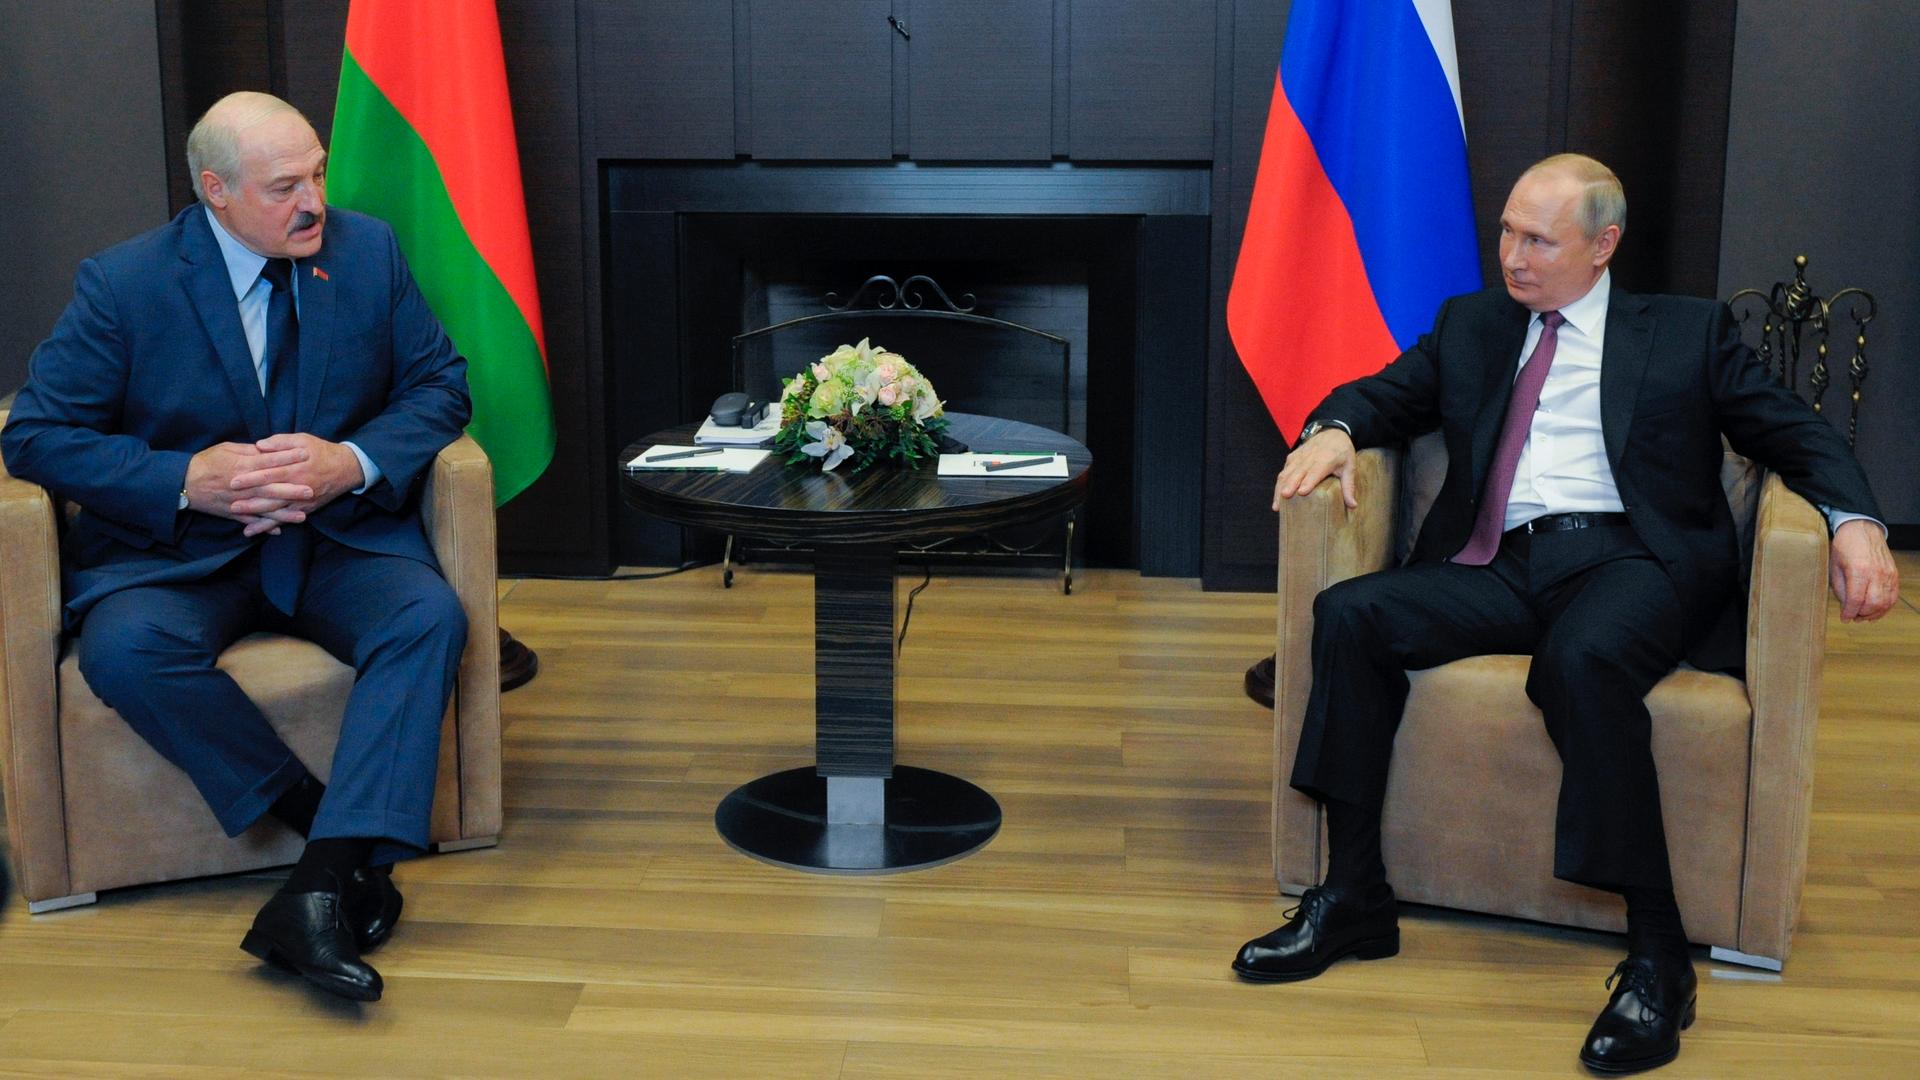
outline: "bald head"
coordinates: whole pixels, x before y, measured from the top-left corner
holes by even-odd
[[[1567,181],[1579,185],[1580,191],[1576,220],[1584,235],[1590,239],[1611,225],[1624,232],[1627,208],[1622,184],[1610,168],[1592,157],[1575,153],[1563,153],[1546,158],[1528,168],[1521,178],[1538,177]]]
[[[253,252],[268,258],[306,258],[319,251],[326,212],[324,191],[326,154],[309,122],[289,104],[271,95],[240,91],[222,98],[196,123],[187,141],[188,156],[195,193],[228,233]]]
[[[1604,165],[1585,156],[1568,154],[1546,159],[1526,171],[1514,185],[1502,214],[1499,250],[1504,282],[1512,298],[1536,314],[1560,310],[1588,293],[1605,271],[1621,236],[1626,208],[1618,181]]]
[[[203,172],[212,172],[230,187],[239,183],[243,140],[246,134],[264,122],[289,114],[305,124],[305,118],[290,104],[270,94],[241,90],[221,98],[195,124],[187,138],[187,161],[195,197],[206,202]]]

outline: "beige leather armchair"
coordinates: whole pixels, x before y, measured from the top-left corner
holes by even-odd
[[[1681,668],[1649,694],[1663,809],[1678,900],[1691,938],[1712,947],[1715,958],[1779,970],[1788,954],[1806,872],[1814,735],[1823,660],[1828,536],[1822,515],[1774,478],[1729,451],[1722,479],[1743,538],[1753,545],[1745,680]],[[1412,674],[1410,698],[1396,740],[1384,813],[1383,845],[1389,880],[1405,900],[1590,928],[1622,930],[1625,916],[1619,897],[1552,878],[1553,828],[1560,764],[1538,711],[1523,691],[1528,657],[1484,655]],[[1297,893],[1324,872],[1325,838],[1319,805],[1288,786],[1309,688],[1313,598],[1326,585],[1389,566],[1405,552],[1445,473],[1445,450],[1431,435],[1404,452],[1372,450],[1359,457],[1360,508],[1346,511],[1335,480],[1288,504],[1281,514],[1275,710],[1274,865],[1283,892]]]
[[[269,818],[235,839],[226,837],[186,776],[160,756],[88,690],[62,632],[55,507],[44,489],[7,474],[0,463],[0,685],[0,773],[15,882],[35,913],[92,902],[99,890],[291,863],[301,850],[301,838]],[[501,822],[500,736],[495,529],[490,462],[476,443],[464,436],[437,456],[422,500],[427,529],[443,571],[461,598],[472,628],[446,719],[430,836],[440,851],[494,844]],[[353,671],[310,642],[260,632],[235,643],[220,659],[316,777],[326,778]]]

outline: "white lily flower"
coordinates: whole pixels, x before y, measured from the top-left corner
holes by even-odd
[[[806,435],[815,441],[802,446],[801,452],[808,456],[822,458],[822,471],[830,471],[852,455],[853,451],[841,431],[821,421],[811,421],[806,426]]]
[[[913,394],[913,418],[917,421],[922,421],[942,414],[944,403],[936,397],[931,385],[922,379]]]

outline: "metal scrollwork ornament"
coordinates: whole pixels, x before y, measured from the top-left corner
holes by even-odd
[[[1790,282],[1776,282],[1767,292],[1743,288],[1728,299],[1743,332],[1757,314],[1761,322],[1757,355],[1777,381],[1796,392],[1803,349],[1811,344],[1813,361],[1806,378],[1813,410],[1823,413],[1824,397],[1831,384],[1830,345],[1836,319],[1852,327],[1853,349],[1848,364],[1849,391],[1847,437],[1850,448],[1857,442],[1863,383],[1868,375],[1867,328],[1877,314],[1877,303],[1870,292],[1849,286],[1824,299],[1814,292],[1806,280],[1807,256],[1794,257],[1794,273]]]

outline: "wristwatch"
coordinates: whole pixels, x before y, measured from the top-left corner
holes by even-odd
[[[1303,443],[1324,430],[1331,428],[1337,428],[1351,434],[1350,430],[1343,424],[1336,421],[1324,420],[1316,420],[1307,424],[1301,433],[1298,442]]]
[[[188,491],[184,487],[180,492],[177,510],[182,511],[187,510],[189,503]]]

